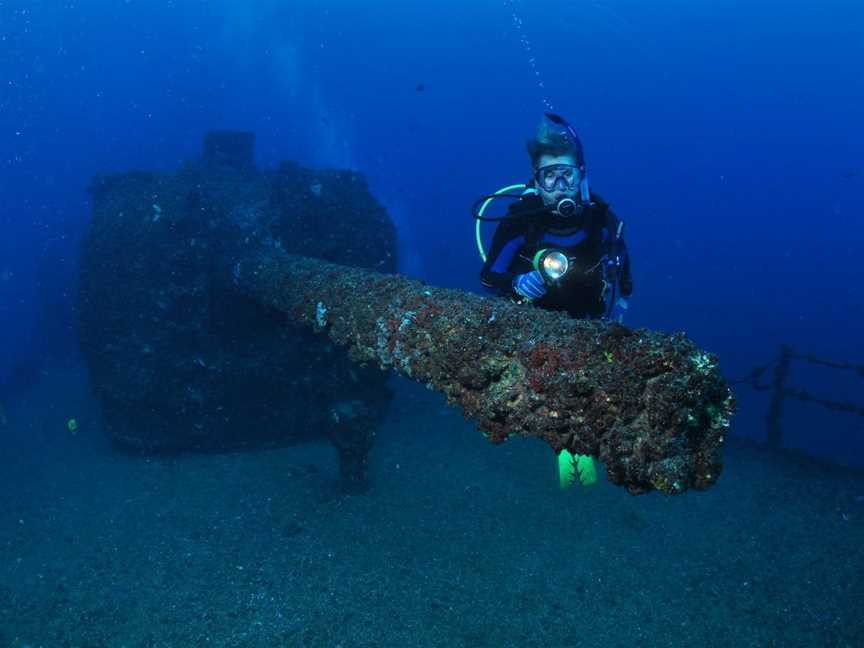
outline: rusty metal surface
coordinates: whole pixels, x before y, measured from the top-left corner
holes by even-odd
[[[604,463],[609,480],[636,494],[657,490],[671,495],[711,486],[721,473],[721,448],[735,402],[717,367],[716,358],[700,350],[682,334],[670,335],[595,321],[586,321],[455,290],[436,288],[403,277],[336,265],[274,251],[254,253],[235,263],[235,282],[256,299],[287,314],[294,321],[327,335],[358,361],[376,363],[439,390],[477,422],[489,440],[498,444],[514,434],[539,437],[554,449],[593,455]]]

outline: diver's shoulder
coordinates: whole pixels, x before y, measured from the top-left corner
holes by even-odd
[[[622,220],[613,209],[610,203],[604,199],[592,189],[590,196],[594,218],[602,221],[606,224],[616,224]]]
[[[543,205],[543,201],[535,189],[529,189],[524,192],[520,198],[511,205],[511,209],[515,212],[521,212],[531,210],[535,210]]]
[[[590,192],[590,199],[595,208],[599,210],[604,211],[610,210],[610,203],[606,200],[592,188]]]
[[[536,214],[538,210],[543,207],[542,199],[535,193],[526,193],[508,207],[507,214],[508,218],[501,222],[514,226],[524,225],[527,218]]]

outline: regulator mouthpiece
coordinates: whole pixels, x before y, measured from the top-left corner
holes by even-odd
[[[557,203],[556,212],[563,217],[572,217],[578,213],[578,208],[576,202],[569,198],[564,198]]]

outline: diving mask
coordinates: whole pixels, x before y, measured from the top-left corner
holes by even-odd
[[[572,191],[578,186],[581,180],[581,174],[578,166],[567,164],[553,164],[538,168],[535,173],[534,178],[538,187],[548,192],[552,192],[558,189],[565,191]]]

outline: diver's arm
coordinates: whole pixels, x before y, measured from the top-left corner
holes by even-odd
[[[628,250],[622,237],[621,243],[622,263],[619,284],[622,297],[628,297],[632,294],[633,288],[633,284],[631,272],[631,264]]]
[[[621,237],[617,242],[615,252],[620,258],[620,265],[618,271],[618,277],[619,293],[621,297],[628,297],[632,294],[633,286],[631,271],[631,264],[629,254],[623,234],[623,223],[607,203],[597,194],[592,191],[591,198],[605,214],[606,228],[609,233],[614,232],[621,228]]]
[[[513,281],[516,273],[510,271],[514,259],[525,241],[525,235],[508,223],[502,221],[496,230],[489,253],[480,273],[480,279],[483,286],[506,296],[514,296]]]
[[[629,254],[622,231],[621,236],[617,244],[617,252],[621,259],[618,277],[620,296],[626,298],[632,294],[633,288],[633,284],[631,272],[631,266]],[[609,207],[607,203],[604,203],[609,215],[608,222],[615,228],[623,227],[620,220],[614,212]]]
[[[632,293],[633,288],[632,279],[630,272],[630,262],[628,253],[622,237],[619,242],[618,254],[621,259],[617,277],[618,290],[613,302],[609,304],[606,317],[610,321],[617,322],[622,325],[625,317],[629,311],[629,298]]]
[[[608,305],[606,319],[622,323],[629,309],[629,299],[633,290],[633,284],[631,272],[631,264],[628,250],[623,235],[623,223],[611,209],[608,204],[599,197],[592,193],[592,198],[606,213],[606,226],[608,232],[620,232],[620,237],[615,243],[611,253],[618,258],[617,279],[617,294],[614,298],[614,302]]]

